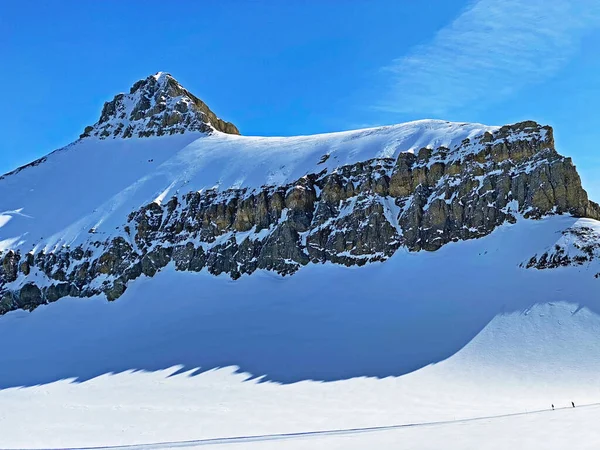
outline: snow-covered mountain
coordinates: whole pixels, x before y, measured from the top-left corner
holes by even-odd
[[[99,121],[85,130],[78,141],[0,178],[0,341],[4,343],[0,361],[0,446],[94,446],[179,441],[449,421],[559,406],[599,401],[600,345],[600,206],[589,200],[572,161],[556,152],[552,128],[528,121],[500,127],[429,120],[363,130],[299,137],[246,137],[166,73],[158,73],[134,84],[130,91],[105,104]],[[419,448],[438,448],[443,439],[428,446],[425,432]],[[331,448],[326,441],[313,448]]]
[[[241,137],[234,126],[217,118],[206,105],[178,84],[170,75],[160,73],[135,83],[130,91],[105,104],[99,121],[87,129],[80,140],[0,179],[0,196],[3,200],[0,234],[2,257],[0,314],[18,308],[31,309],[65,296],[88,297],[102,292],[113,301],[139,276],[151,276],[172,262],[177,270],[229,274],[233,279],[263,269],[290,275],[308,264],[332,263],[356,266],[387,259],[400,249],[435,251],[449,242],[484,237],[502,224],[560,214],[600,219],[600,208],[588,199],[572,162],[556,152],[551,128],[531,122],[499,127],[426,120],[393,126],[323,135],[283,138]],[[583,239],[576,229],[569,236]],[[532,260],[526,266],[545,266]]]
[[[129,94],[119,94],[111,101],[105,103],[99,121],[93,125],[86,128],[80,138],[94,136],[101,139],[158,136],[180,134],[185,132],[196,131],[207,133],[217,130],[225,133],[240,134],[233,124],[221,120],[209,109],[207,105],[184,88],[170,75],[160,72],[135,83],[131,88]]]

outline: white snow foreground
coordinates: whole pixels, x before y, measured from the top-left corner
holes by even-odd
[[[99,447],[138,444],[137,448],[224,447],[256,449],[345,448],[477,449],[598,448],[600,407],[582,405],[600,402],[600,306],[597,295],[600,281],[589,274],[600,272],[598,259],[580,266],[559,267],[551,270],[523,269],[518,265],[563,239],[563,231],[575,225],[600,230],[599,222],[556,215],[537,221],[523,220],[500,227],[486,238],[449,244],[434,253],[399,251],[387,261],[358,268],[311,264],[289,278],[262,271],[232,282],[228,277],[175,271],[170,266],[152,278],[140,278],[117,302],[109,303],[103,298],[65,299],[30,312],[14,311],[0,317],[0,448],[30,448]],[[375,430],[347,430],[405,424],[431,424]],[[56,214],[56,231],[69,221]],[[568,407],[573,400],[578,407],[551,411],[549,406]],[[544,412],[493,418],[489,416],[540,411]],[[26,218],[15,213],[5,227],[18,219],[25,223]]]

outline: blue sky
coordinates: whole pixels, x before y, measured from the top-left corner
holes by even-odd
[[[600,3],[596,0],[429,0],[421,2],[410,0],[226,0],[218,2],[90,1],[30,2],[3,0],[0,15],[0,42],[2,101],[0,112],[0,172],[7,171],[75,140],[86,125],[97,121],[103,102],[128,89],[135,81],[158,71],[167,71],[208,104],[220,116],[235,123],[246,135],[291,135],[334,131],[395,123],[424,118],[502,124],[531,119],[554,126],[558,152],[572,157],[592,198],[600,201],[600,112]]]

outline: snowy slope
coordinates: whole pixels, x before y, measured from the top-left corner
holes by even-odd
[[[428,120],[371,129],[298,137],[245,137],[167,75],[157,73],[106,103],[100,120],[72,144],[0,178],[0,420],[0,448],[99,447],[136,444],[140,448],[213,447],[264,448],[506,448],[536,448],[544,432],[559,447],[569,437],[555,428],[566,425],[581,430],[599,416],[597,407],[546,412],[552,404],[562,406],[600,403],[600,221],[600,207],[589,201],[571,161],[556,152],[550,128],[530,122],[501,127]],[[579,448],[593,447],[599,437],[588,430]]]
[[[389,261],[356,269],[334,265],[310,266],[286,279],[265,271],[233,282],[228,278],[166,270],[151,278],[143,278],[113,304],[101,298],[68,299],[27,312],[16,311],[0,317],[0,341],[14,343],[0,352],[1,447],[21,448],[136,444],[367,427],[450,420],[547,409],[551,405],[594,403],[600,399],[600,304],[597,297],[598,281],[588,274],[600,271],[598,262],[552,270],[523,270],[520,261],[561,239],[561,232],[579,221],[562,215],[537,221],[527,220],[501,227],[485,238],[450,244],[433,253],[398,252]],[[413,448],[427,448],[460,430],[441,427],[405,433]],[[496,430],[492,425],[470,424],[458,428],[482,430],[466,440],[479,448],[497,448],[485,433],[502,433],[518,419],[505,419]],[[314,441],[279,443],[284,447],[341,445],[355,438],[337,437]],[[362,435],[357,442],[389,444],[405,435]],[[421,447],[412,439],[425,439]]]
[[[413,152],[423,147],[457,147],[464,140],[498,128],[481,125],[425,120],[393,126],[320,135],[293,137],[247,137],[215,132],[209,136],[194,132],[171,136],[136,139],[102,139],[88,137],[50,155],[43,163],[0,179],[0,250],[21,248],[25,251],[36,249],[51,249],[66,244],[73,246],[89,238],[88,231],[92,229],[106,237],[122,224],[129,213],[155,200],[162,200],[176,194],[215,188],[222,191],[232,188],[259,188],[264,185],[279,186],[296,180],[309,173],[317,173],[357,162],[383,157],[397,157],[400,152]],[[321,164],[324,155],[330,156]]]
[[[120,94],[105,104],[99,121],[88,129],[77,142],[0,178],[0,315],[15,309],[29,310],[68,296],[87,297],[103,292],[109,300],[118,299],[140,276],[153,276],[173,261],[177,270],[228,274],[235,279],[262,269],[290,275],[309,264],[330,263],[359,266],[391,257],[399,248],[434,251],[449,242],[480,238],[505,222],[514,223],[518,215],[537,218],[558,213],[600,219],[600,206],[589,201],[572,161],[555,151],[552,128],[529,121],[500,127],[426,120],[385,127],[319,135],[281,138],[239,137],[201,101],[164,73],[136,82],[128,94]]]
[[[271,436],[255,439],[233,441],[226,441],[222,444],[201,443],[185,445],[185,448],[203,448],[208,445],[215,449],[236,448],[243,448],[251,450],[266,450],[284,448],[291,450],[308,448],[315,449],[345,449],[356,450],[374,447],[384,449],[407,448],[415,450],[446,449],[471,449],[504,450],[508,448],[514,448],[526,450],[544,449],[555,450],[568,448],[585,449],[596,449],[600,440],[600,434],[596,425],[600,417],[600,408],[598,404],[588,406],[551,411],[547,410],[521,413],[517,415],[494,417],[486,417],[469,421],[454,420],[443,423],[425,424],[410,424],[389,429],[338,431],[308,435],[275,437]],[[168,445],[149,447],[145,446],[137,448],[182,448]]]

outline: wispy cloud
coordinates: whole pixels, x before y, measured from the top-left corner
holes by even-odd
[[[391,75],[391,86],[385,100],[376,107],[389,112],[440,115],[459,108],[497,100],[550,77],[563,67],[577,50],[581,38],[589,30],[600,25],[600,0],[478,0],[473,3],[453,22],[438,32],[431,42],[414,48],[409,54],[394,61],[386,69]]]

